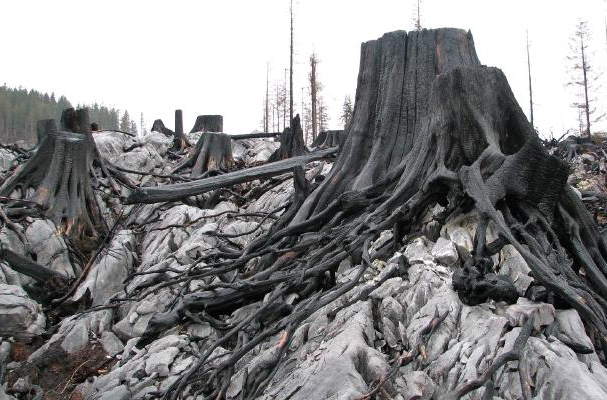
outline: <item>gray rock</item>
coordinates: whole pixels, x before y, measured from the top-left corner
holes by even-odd
[[[459,255],[462,260],[466,261],[470,256],[470,255],[473,250],[473,242],[472,237],[469,232],[465,229],[461,227],[455,227],[449,231],[449,238],[454,244],[457,250]]]
[[[534,319],[534,329],[539,330],[541,327],[550,325],[554,322],[555,310],[551,304],[543,303],[535,303],[525,298],[519,297],[516,304],[508,306],[503,312],[499,311],[498,312],[508,318],[509,322],[511,326],[523,326],[526,320],[533,315]]]
[[[109,331],[103,331],[100,341],[106,353],[110,356],[114,356],[124,351],[124,346],[118,337]]]
[[[439,237],[437,241],[433,247],[431,253],[434,258],[439,262],[444,265],[451,266],[457,263],[458,259],[458,254],[457,250],[455,246],[450,240],[440,237]]]
[[[35,253],[37,262],[65,275],[66,277],[71,278],[75,276],[73,268],[69,260],[66,243],[57,233],[57,229],[51,220],[43,220],[37,219],[26,230],[25,235],[28,241],[30,249]]]
[[[69,317],[62,321],[58,330],[46,343],[29,356],[28,361],[33,363],[44,358],[48,351],[52,352],[55,344],[59,344],[61,349],[69,353],[80,351],[90,344],[92,339],[96,340],[101,337],[104,331],[108,331],[111,327],[113,313],[109,310],[101,310],[80,315]]]
[[[557,310],[556,312],[554,326],[552,330],[552,335],[570,347],[575,351],[582,352],[590,352],[594,351],[594,347],[592,341],[587,335],[583,324],[577,311],[573,309],[567,310]]]
[[[133,251],[136,245],[134,236],[130,230],[120,230],[115,236],[105,252],[97,260],[89,272],[85,280],[79,287],[73,297],[74,301],[80,299],[88,290],[92,297],[92,306],[102,305],[108,302],[114,295],[123,291],[124,281],[133,267]]]
[[[499,274],[507,276],[511,279],[520,296],[524,296],[528,288],[533,281],[533,278],[529,276],[529,272],[531,271],[526,262],[517,250],[511,245],[505,245],[501,252],[499,268]]]
[[[422,238],[417,238],[412,243],[408,244],[405,250],[404,255],[407,260],[409,264],[426,263],[426,264],[434,262],[434,258],[430,253],[428,246],[428,242]]]
[[[106,392],[101,394],[98,398],[100,400],[128,400],[132,399],[131,392],[128,387],[124,385],[120,385]]]
[[[149,376],[155,372],[161,377],[165,377],[169,375],[169,367],[175,358],[180,352],[177,347],[169,347],[156,353],[151,353],[150,357],[146,360],[145,369],[146,372]]]
[[[434,393],[435,386],[432,380],[424,371],[413,371],[406,374],[401,378],[403,381],[402,385],[404,386],[401,390],[404,399],[431,400]]]
[[[24,340],[28,340],[37,335],[43,333],[46,323],[46,319],[39,304],[29,298],[25,291],[20,286],[0,284],[0,336],[9,337],[16,337]]]

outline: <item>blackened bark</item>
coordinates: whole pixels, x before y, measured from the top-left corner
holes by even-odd
[[[173,149],[178,150],[183,150],[187,146],[191,146],[190,142],[184,134],[183,125],[183,121],[182,110],[175,110],[175,129],[173,143]]]
[[[272,154],[268,160],[269,162],[273,162],[289,158],[306,154],[307,150],[304,144],[303,133],[300,122],[299,113],[293,119],[293,127],[287,127],[282,134],[280,140],[280,147]]]
[[[175,133],[171,130],[165,127],[164,122],[160,119],[156,119],[158,120],[155,120],[152,126],[151,131],[154,131],[162,133],[166,136],[174,136]]]
[[[40,144],[43,140],[49,133],[57,130],[56,123],[54,119],[45,119],[43,120],[38,120],[37,123],[37,134],[38,144]]]
[[[223,117],[220,115],[201,115],[198,116],[192,129],[189,133],[200,132],[223,132]]]
[[[95,236],[106,230],[94,193],[90,176],[94,161],[103,164],[91,134],[87,110],[66,109],[61,117],[62,131],[51,132],[42,140],[33,156],[9,177],[0,188],[0,194],[7,197],[16,190],[21,198],[31,200],[41,205],[45,216],[54,222],[61,231],[77,237]]]
[[[324,131],[319,134],[316,139],[311,146],[317,148],[325,148],[338,146],[340,145],[340,141],[343,135],[344,131],[342,130],[327,130],[329,131]]]

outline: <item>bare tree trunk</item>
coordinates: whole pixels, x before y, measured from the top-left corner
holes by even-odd
[[[269,131],[269,63],[267,63],[266,76],[266,88],[265,109],[265,117],[264,132],[268,133]]]
[[[587,67],[586,56],[584,48],[584,41],[583,37],[580,37],[582,66],[583,76],[583,80],[585,104],[586,124],[586,131],[589,138],[591,137],[590,112],[589,101],[588,88]]]
[[[283,129],[287,128],[286,122],[287,114],[286,109],[287,105],[286,100],[287,80],[287,68],[283,71],[285,72],[284,79],[284,84],[283,88],[284,90],[282,94],[281,93],[283,108]]]
[[[312,125],[312,140],[314,141],[317,136],[317,126],[318,128],[317,119],[317,90],[316,69],[317,61],[315,52],[313,53],[310,59],[311,68],[310,77],[311,101]]]
[[[175,129],[173,143],[173,149],[178,150],[183,150],[187,146],[191,145],[189,141],[186,137],[184,133],[183,126],[183,119],[182,110],[175,110]]]
[[[293,67],[293,56],[294,52],[293,45],[293,4],[292,0],[291,0],[290,5],[290,19],[291,23],[290,36],[290,71],[289,100],[289,116],[290,126],[293,127]],[[302,116],[303,119],[303,113]]]
[[[527,56],[528,66],[528,80],[530,104],[530,122],[533,127],[534,125],[534,116],[533,101],[532,86],[531,69],[530,58],[530,54],[529,39],[528,32],[527,30],[526,43]]]

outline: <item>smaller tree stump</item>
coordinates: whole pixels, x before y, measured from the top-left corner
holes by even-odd
[[[332,147],[339,146],[342,135],[344,131],[342,130],[327,130],[329,131],[324,131],[320,133],[318,137],[312,142],[312,147],[317,148],[327,148]]]
[[[280,147],[272,154],[268,160],[268,162],[272,162],[306,154],[307,150],[304,144],[303,133],[300,122],[299,113],[293,119],[293,129],[290,127],[286,127],[280,139]]]
[[[200,132],[223,132],[223,115],[201,115],[198,116],[192,129],[189,133]]]
[[[161,119],[156,119],[158,120],[155,120],[152,126],[151,131],[154,131],[159,132],[165,135],[166,136],[174,136],[174,132],[166,127]]]
[[[230,136],[222,133],[212,133],[208,132],[202,134],[196,145],[185,159],[173,169],[172,173],[176,172],[188,166],[192,166],[191,177],[199,178],[204,174],[209,174],[215,171],[227,172],[234,164]]]

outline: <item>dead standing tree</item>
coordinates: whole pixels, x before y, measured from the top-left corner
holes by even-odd
[[[160,119],[155,120],[152,126],[151,131],[156,131],[162,133],[166,136],[173,136],[173,144],[172,149],[175,150],[183,151],[185,147],[192,147],[189,141],[185,135],[183,129],[183,121],[182,110],[175,110],[175,131],[173,131],[168,128],[166,128],[162,120]]]
[[[263,342],[283,332],[276,355],[259,370],[249,371],[243,385],[243,398],[256,398],[268,385],[281,362],[295,330],[304,319],[353,288],[371,262],[367,246],[383,231],[393,229],[392,245],[398,248],[405,236],[420,231],[425,211],[439,203],[452,215],[474,209],[479,216],[473,255],[453,279],[461,299],[470,305],[493,297],[513,301],[518,296],[506,282],[495,278],[490,257],[508,243],[516,248],[530,267],[537,283],[576,309],[607,351],[607,247],[578,197],[567,184],[568,165],[547,153],[516,101],[501,70],[479,65],[471,34],[454,28],[390,33],[377,40],[363,43],[355,106],[338,158],[324,182],[310,194],[307,183],[295,179],[295,195],[290,208],[266,235],[259,236],[240,253],[213,254],[214,263],[191,267],[180,281],[222,279],[191,292],[186,291],[167,313],[151,319],[147,334],[152,336],[158,326],[203,311],[211,320],[248,304],[257,303],[250,316],[237,324],[227,326],[222,337],[205,348],[196,364],[164,393],[166,398],[176,399],[189,383],[198,382],[195,388],[209,398],[222,398],[238,366],[237,362]],[[338,285],[326,276],[334,274],[341,262],[349,257],[361,265],[352,281]],[[220,361],[212,363],[214,350],[230,341],[238,344]],[[486,234],[489,223],[496,228],[499,238],[488,244]],[[297,302],[287,305],[283,299],[289,293],[297,293]],[[249,339],[245,341],[236,340],[245,328]],[[481,375],[480,386],[491,374]],[[371,289],[382,284],[383,280],[373,283]],[[577,273],[583,270],[587,280]]]

